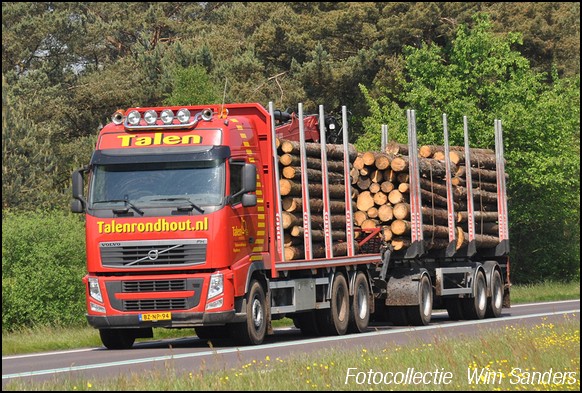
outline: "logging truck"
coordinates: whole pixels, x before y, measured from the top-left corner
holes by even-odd
[[[433,309],[446,309],[452,319],[477,319],[500,316],[502,307],[509,307],[509,269],[504,160],[500,121],[495,123],[496,152],[469,149],[467,134],[464,148],[449,149],[446,126],[443,146],[426,146],[431,156],[422,156],[416,142],[415,111],[408,111],[408,144],[388,143],[384,131],[380,152],[358,152],[349,142],[346,108],[342,108],[342,143],[326,143],[326,122],[319,122],[318,142],[305,137],[302,104],[298,114],[299,138],[286,139],[276,120],[273,106],[250,103],[201,106],[132,108],[114,112],[111,122],[101,129],[89,164],[73,172],[71,211],[84,214],[86,238],[86,319],[98,331],[106,349],[131,349],[136,339],[153,337],[153,328],[193,328],[200,339],[231,338],[244,345],[260,345],[273,330],[271,321],[288,317],[304,335],[339,335],[366,332],[370,324],[429,325]],[[433,156],[442,147],[444,154],[441,160]],[[463,159],[452,163],[453,150]],[[326,118],[321,105],[319,119]]]

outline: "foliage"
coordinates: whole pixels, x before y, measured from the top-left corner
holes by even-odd
[[[574,226],[580,216],[572,201],[579,201],[579,186],[569,183],[579,173],[579,162],[573,162],[572,149],[579,148],[579,122],[574,121],[579,101],[580,3],[549,2],[334,2],[312,3],[210,2],[2,2],[3,146],[3,209],[63,208],[69,203],[71,171],[87,163],[98,131],[116,109],[183,102],[259,102],[266,106],[272,100],[278,109],[295,108],[301,101],[308,112],[315,112],[318,104],[337,116],[344,105],[348,108],[352,141],[365,148],[379,145],[378,125],[386,121],[391,135],[400,140],[406,137],[406,115],[400,108],[415,107],[423,140],[439,140],[443,110],[448,114],[452,140],[459,141],[462,115],[468,116],[473,143],[490,147],[492,116],[503,116],[511,176],[512,248],[543,255],[569,260],[580,251],[563,249],[560,239],[570,242],[580,237]],[[552,182],[554,174],[558,180],[544,196],[544,202],[554,196],[560,213],[545,215],[551,226],[541,233],[539,216],[527,209],[535,209],[534,197],[543,194],[542,183]],[[565,150],[552,145],[545,153],[525,147],[528,141],[548,141],[550,126]],[[487,27],[473,17],[477,12],[490,16]],[[556,159],[566,170],[547,161],[550,154],[557,154]],[[528,236],[526,224],[534,222],[535,237]],[[560,268],[547,264],[554,274],[562,274]],[[556,105],[561,101],[566,107],[560,111]],[[368,131],[377,134],[357,138]]]
[[[2,327],[7,331],[23,327],[80,325],[85,322],[84,317],[85,310],[84,287],[81,281],[85,271],[84,226],[79,217],[57,211],[46,211],[14,212],[4,211],[2,219]]]
[[[492,34],[489,19],[477,15],[477,24],[471,31],[462,25],[450,48],[444,48],[431,44],[418,48],[406,47],[405,56],[406,66],[402,84],[395,93],[388,92],[377,100],[362,86],[371,110],[370,116],[364,120],[369,130],[358,142],[358,146],[379,148],[379,125],[389,123],[394,131],[392,138],[406,144],[405,122],[397,103],[403,102],[409,108],[419,108],[416,118],[419,144],[443,144],[443,114],[447,114],[450,142],[454,145],[463,145],[463,116],[467,116],[472,147],[494,148],[494,116],[502,118],[509,184],[510,236],[512,250],[512,272],[517,281],[569,280],[579,277],[579,226],[580,152],[579,148],[580,110],[579,77],[559,79],[555,72],[551,84],[542,83],[546,76],[531,69],[529,62],[513,47],[521,42],[518,34],[509,34],[505,37]]]

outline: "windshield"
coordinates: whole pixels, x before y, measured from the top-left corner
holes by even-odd
[[[122,206],[132,204],[140,208],[150,206],[191,203],[199,206],[222,205],[225,185],[224,176],[225,163],[206,162],[178,162],[102,165],[94,165],[90,196],[90,204],[92,208],[99,208],[109,205]]]

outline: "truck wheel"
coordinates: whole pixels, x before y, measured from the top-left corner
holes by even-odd
[[[336,274],[332,286],[332,296],[330,302],[330,308],[321,311],[318,315],[318,322],[321,332],[326,335],[344,335],[347,331],[349,320],[349,292],[347,282],[343,274]]]
[[[111,349],[130,349],[133,345],[135,341],[135,335],[132,329],[99,329],[100,337],[102,342],[106,348]]]
[[[487,308],[487,303],[486,280],[484,275],[482,271],[479,271],[476,276],[474,285],[475,295],[473,298],[467,298],[463,299],[463,310],[464,316],[468,319],[484,319]]]
[[[257,280],[252,280],[247,300],[246,311],[247,318],[245,323],[236,323],[228,325],[231,337],[239,341],[245,345],[257,345],[262,343],[266,335],[267,322],[266,318],[267,314],[265,293],[263,288]]]
[[[314,311],[300,313],[294,316],[293,319],[295,326],[301,330],[302,335],[307,336],[320,336],[321,334],[318,325],[316,316]]]
[[[229,331],[227,326],[201,326],[194,328],[196,334],[199,338],[205,340],[214,339],[229,338]]]
[[[354,283],[354,295],[351,299],[348,329],[348,332],[353,333],[360,333],[366,330],[368,326],[370,318],[370,308],[369,304],[370,296],[370,292],[366,275],[362,272],[357,272]]]
[[[429,324],[431,319],[432,313],[433,300],[432,287],[430,279],[427,275],[423,275],[419,283],[419,306],[407,306],[406,311],[407,311],[408,321],[411,325],[420,326],[425,326]]]
[[[496,318],[500,316],[502,311],[503,301],[503,280],[499,271],[494,269],[492,276],[491,287],[492,296],[489,300],[487,308],[486,317],[492,318]]]

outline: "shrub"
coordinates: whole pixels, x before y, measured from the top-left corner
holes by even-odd
[[[84,225],[79,216],[58,211],[38,212],[3,212],[2,241],[2,322],[3,330],[11,331],[20,328],[48,325],[80,325],[85,322],[85,311],[84,288],[81,280],[85,271],[85,248]]]

